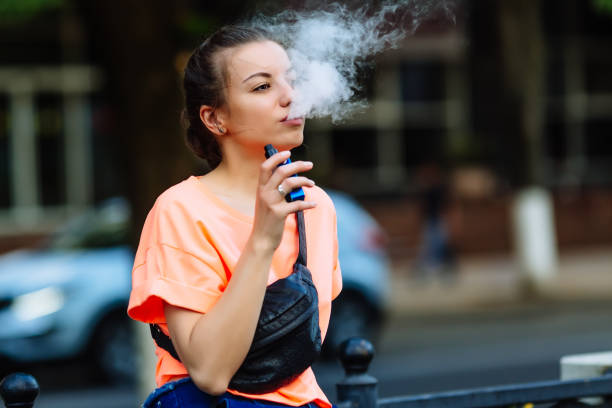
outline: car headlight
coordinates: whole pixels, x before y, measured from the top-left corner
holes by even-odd
[[[51,314],[61,309],[65,302],[65,298],[64,294],[59,288],[53,287],[46,288],[31,292],[18,296],[12,301],[11,309],[20,320],[25,321],[30,320]]]

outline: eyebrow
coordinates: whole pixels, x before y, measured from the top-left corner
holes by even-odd
[[[258,72],[249,76],[241,82],[243,83],[247,81],[252,78],[259,76],[262,76],[267,78],[271,78],[272,76],[272,75],[266,72]]]

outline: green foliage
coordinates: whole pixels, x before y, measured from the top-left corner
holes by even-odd
[[[0,0],[0,25],[4,26],[22,23],[22,22],[26,21],[42,12],[59,8],[63,6],[68,0]]]
[[[220,25],[220,22],[214,16],[198,14],[194,12],[190,12],[183,20],[179,22],[179,27],[187,34],[196,38],[210,33]]]
[[[598,11],[608,13],[612,15],[612,0],[592,0],[595,7]]]

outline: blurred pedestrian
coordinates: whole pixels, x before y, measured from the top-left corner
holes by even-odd
[[[445,173],[438,163],[433,161],[423,164],[419,170],[417,178],[420,189],[420,194],[422,223],[421,238],[415,266],[418,278],[427,278],[439,276],[446,278],[451,278],[456,269],[456,251],[452,243],[448,219],[449,187]]]

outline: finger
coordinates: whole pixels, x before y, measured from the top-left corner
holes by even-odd
[[[297,200],[299,201],[289,202],[290,203],[285,202],[282,204],[284,212],[288,215],[300,211],[305,211],[316,207],[317,203],[313,201],[307,201]]]
[[[287,202],[283,200],[283,201],[276,204],[271,207],[273,212],[280,219],[285,219],[289,215],[296,212],[300,211],[304,211],[315,208],[317,205],[317,203],[313,201],[305,201],[299,200],[291,202]]]
[[[306,186],[311,187],[315,185],[314,181],[306,177],[300,176],[294,177],[289,177],[282,181],[279,186],[283,190],[288,193],[298,188]]]
[[[268,182],[271,187],[277,187],[283,180],[296,174],[304,172],[313,169],[313,163],[308,161],[298,161],[285,165],[281,166],[275,169],[270,177],[269,176]]]
[[[269,179],[275,170],[284,162],[290,157],[291,153],[290,151],[282,151],[277,153],[276,153],[262,163],[260,167],[260,184],[264,184],[268,182]]]

